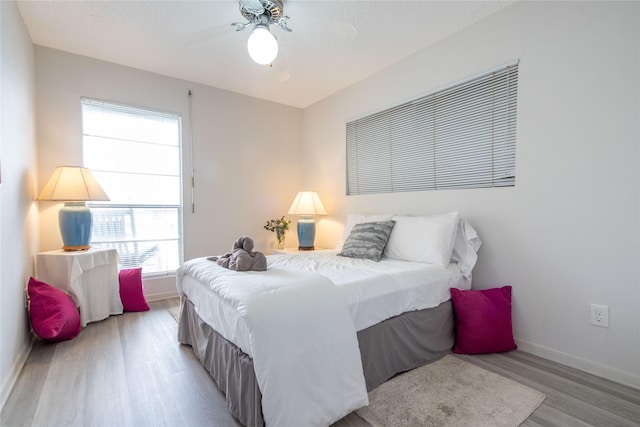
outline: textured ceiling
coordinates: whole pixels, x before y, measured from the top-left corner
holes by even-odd
[[[220,88],[280,103],[303,108],[386,67],[423,48],[508,6],[513,1],[284,1],[284,13],[290,17],[288,23],[293,32],[288,34],[276,27],[271,29],[279,41],[279,54],[272,67],[256,65],[247,54],[246,43],[251,29],[236,33],[229,23],[242,20],[236,0],[200,1],[54,1],[19,1],[18,5],[34,44],[44,46]]]

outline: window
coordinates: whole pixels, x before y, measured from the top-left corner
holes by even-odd
[[[418,99],[348,123],[346,129],[347,195],[462,188],[515,186],[515,158],[518,64],[517,63]]]
[[[182,249],[181,164],[180,149],[181,119],[180,115],[142,109],[84,98],[82,102],[83,142],[84,165],[90,169],[109,197],[111,202],[90,203],[93,217],[92,243],[93,247],[109,247],[118,249],[122,266],[126,268],[142,267],[145,275],[162,275],[175,271],[182,262]]]

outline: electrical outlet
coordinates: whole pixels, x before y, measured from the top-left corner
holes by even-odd
[[[600,305],[596,304],[591,304],[590,309],[590,313],[591,325],[593,325],[608,328],[609,326],[609,306]]]

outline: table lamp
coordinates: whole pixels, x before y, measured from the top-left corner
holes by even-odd
[[[63,250],[70,251],[88,250],[90,248],[89,241],[91,236],[92,218],[90,210],[86,205],[85,201],[109,201],[109,198],[93,176],[89,169],[76,166],[58,166],[36,200],[41,201],[60,201],[65,202],[58,215],[60,231],[63,241]]]
[[[288,214],[293,215],[301,215],[297,225],[297,229],[299,244],[298,250],[314,250],[315,230],[315,222],[312,215],[328,215],[316,192],[306,191],[298,193],[289,210]]]

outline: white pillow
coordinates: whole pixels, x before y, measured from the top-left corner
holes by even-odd
[[[459,216],[458,211],[447,214],[430,216],[394,216],[395,225],[387,243],[385,254],[388,258],[446,266],[450,262],[458,226]]]
[[[452,254],[452,261],[457,262],[460,269],[464,277],[470,280],[471,278],[471,272],[475,265],[477,260],[477,252],[482,243],[475,229],[464,219],[460,219],[458,229],[454,243]]]
[[[342,250],[344,243],[350,234],[352,229],[354,225],[362,223],[375,222],[381,222],[391,220],[394,214],[348,214],[346,223],[341,240],[335,249],[339,251]]]

